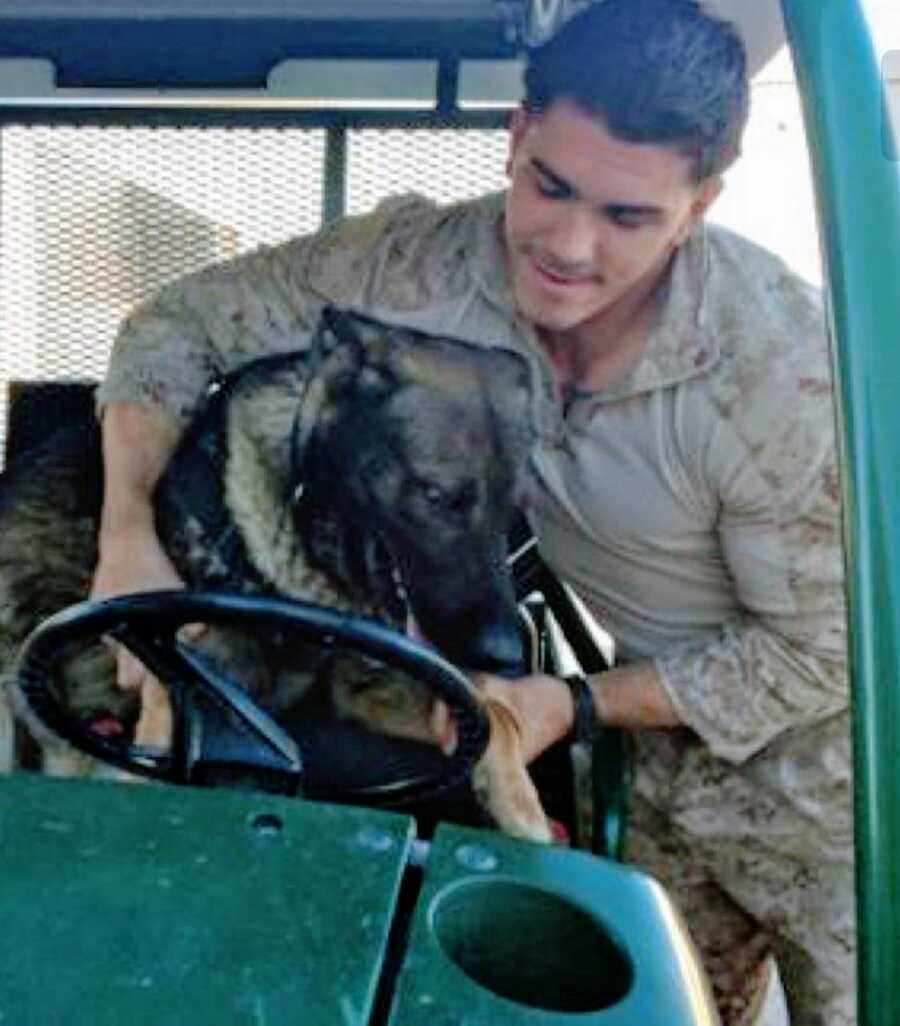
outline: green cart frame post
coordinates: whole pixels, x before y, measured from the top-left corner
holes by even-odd
[[[787,28],[797,70],[814,168],[842,421],[854,733],[860,1026],[884,1026],[900,1023],[900,775],[896,762],[900,749],[900,403],[900,166],[892,142],[877,62],[858,0],[783,0]]]

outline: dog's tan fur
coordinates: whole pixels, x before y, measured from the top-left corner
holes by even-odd
[[[180,480],[178,453],[160,487],[159,514],[162,539],[187,582],[259,591],[261,579],[266,590],[358,613],[390,618],[378,580],[376,542],[364,534],[375,523],[379,528],[378,543],[403,562],[403,544],[419,549],[407,560],[411,611],[440,648],[444,629],[452,646],[460,625],[448,622],[460,613],[460,623],[471,623],[471,596],[498,570],[494,535],[503,532],[512,507],[514,479],[530,446],[528,376],[516,357],[359,321],[355,322],[359,345],[341,344],[332,336],[294,367],[254,376],[229,394],[224,429],[226,456],[222,494],[257,580],[234,579],[209,547],[205,526],[177,503],[191,467]],[[474,774],[474,790],[502,831],[545,843],[551,836],[540,802],[523,762],[516,718],[509,708],[492,698],[481,700],[491,725],[491,741]],[[389,735],[434,741],[435,702],[422,689],[363,660],[342,658],[332,675],[335,709]],[[296,646],[263,649],[258,640],[210,630],[197,643],[234,668],[232,673],[276,715],[303,697],[315,672],[297,663]],[[292,508],[285,502],[293,487],[298,451],[315,487],[329,461],[344,479],[334,493],[334,507],[305,496]],[[166,744],[172,724],[164,689],[145,691],[137,727],[139,740]],[[17,522],[16,505],[8,503],[0,519],[0,587],[16,593],[15,559],[4,558],[2,535],[21,535],[36,518],[34,489]],[[13,641],[23,638],[23,596],[16,594],[16,616],[6,616],[4,658],[9,659]],[[434,514],[416,490],[419,481],[453,500]],[[81,588],[70,600],[84,597],[84,579],[96,552],[90,545],[75,576]],[[43,736],[48,762],[60,763],[60,749]],[[73,706],[77,708],[79,679],[73,681]],[[465,662],[468,653],[449,652],[450,657]],[[354,430],[343,430],[346,418],[354,417]],[[44,510],[37,519],[53,520]]]

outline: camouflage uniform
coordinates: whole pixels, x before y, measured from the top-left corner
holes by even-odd
[[[530,514],[546,555],[616,638],[620,660],[651,659],[686,728],[639,733],[629,856],[663,879],[687,910],[729,1024],[746,1021],[771,949],[778,958],[796,1026],[847,1026],[855,1021],[851,798],[839,500],[827,345],[820,299],[773,256],[721,228],[699,227],[677,254],[644,356],[623,381],[598,393],[577,393],[565,406],[532,328],[516,314],[499,230],[502,196],[442,208],[409,196],[382,205],[374,214],[338,222],[321,232],[192,276],[165,288],[124,322],[100,400],[159,404],[183,424],[212,376],[260,353],[302,346],[325,301],[350,306],[396,322],[522,351],[535,369],[534,413],[539,432],[529,488]]]

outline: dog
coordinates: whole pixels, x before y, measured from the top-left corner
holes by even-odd
[[[411,629],[454,663],[468,670],[523,673],[522,638],[505,544],[519,480],[532,442],[529,372],[522,356],[381,323],[364,315],[327,308],[307,348],[256,360],[213,386],[155,490],[156,525],[163,545],[188,587],[287,596],[381,619],[399,629]],[[8,672],[25,637],[46,615],[87,596],[96,559],[102,476],[99,429],[93,422],[57,434],[51,442],[11,466],[0,482],[0,666]],[[295,722],[322,671],[323,651],[280,636],[265,640],[216,628],[196,643],[222,662],[260,704],[283,722]],[[512,835],[543,843],[551,839],[549,825],[522,759],[516,717],[497,699],[478,695],[490,725],[490,742],[473,774],[472,789],[499,828]],[[350,660],[331,673],[332,707],[338,718],[358,719],[373,731],[402,738],[433,740],[434,698],[397,675]],[[67,707],[84,722],[109,723],[146,744],[148,713],[135,694],[116,688],[112,655],[100,644],[70,660],[61,685]],[[85,771],[80,759],[24,709],[24,719],[43,747],[45,769],[60,775]]]

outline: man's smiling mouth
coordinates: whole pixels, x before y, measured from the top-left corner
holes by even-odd
[[[539,257],[529,254],[527,258],[534,272],[539,279],[559,288],[572,288],[580,286],[602,284],[602,280],[597,274],[579,272],[574,274],[562,271],[543,262]]]

